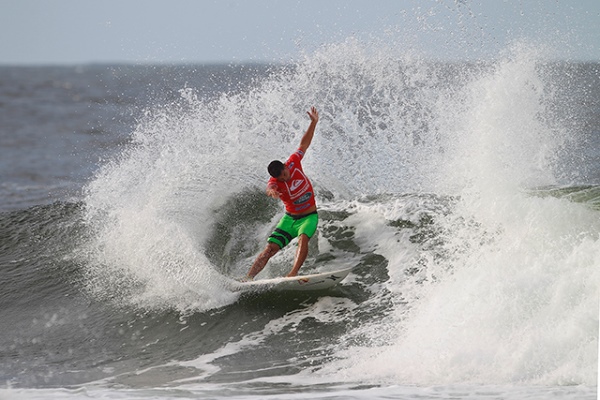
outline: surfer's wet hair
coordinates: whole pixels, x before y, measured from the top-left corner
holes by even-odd
[[[275,178],[278,178],[282,173],[285,167],[283,163],[281,161],[275,160],[268,165],[268,171],[271,176]]]

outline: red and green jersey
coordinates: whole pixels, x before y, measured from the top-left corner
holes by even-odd
[[[305,152],[299,149],[293,153],[285,163],[290,171],[290,179],[286,182],[279,181],[275,178],[271,177],[268,182],[268,186],[276,186],[279,195],[285,206],[286,212],[293,214],[299,214],[315,205],[314,191],[310,181],[303,171],[301,161]]]

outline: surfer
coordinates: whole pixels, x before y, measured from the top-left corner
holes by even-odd
[[[308,128],[302,137],[298,148],[288,159],[285,163],[277,160],[271,162],[267,167],[270,177],[267,184],[266,195],[281,200],[284,204],[286,212],[277,225],[275,229],[268,239],[266,247],[257,257],[247,275],[246,279],[251,280],[264,268],[269,259],[298,236],[298,245],[292,270],[288,273],[288,277],[296,276],[308,254],[308,242],[317,230],[318,216],[313,187],[310,181],[302,169],[301,161],[313,138],[319,115],[314,106],[307,113],[311,121]]]

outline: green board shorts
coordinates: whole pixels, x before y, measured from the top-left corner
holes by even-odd
[[[294,238],[304,234],[311,238],[316,231],[318,222],[318,215],[316,211],[305,216],[295,217],[286,213],[281,219],[273,232],[266,241],[279,245],[281,249],[289,244]]]

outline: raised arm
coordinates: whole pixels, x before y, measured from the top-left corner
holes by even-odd
[[[315,107],[311,107],[310,111],[307,112],[311,120],[311,122],[307,130],[304,134],[302,138],[299,147],[304,153],[308,149],[312,141],[317,123],[319,119],[319,114]]]

